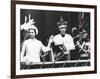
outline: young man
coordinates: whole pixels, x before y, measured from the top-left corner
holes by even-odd
[[[46,48],[42,43],[42,42],[36,39],[35,37],[38,33],[38,29],[33,25],[31,25],[28,30],[29,32],[29,39],[24,41],[22,48],[21,55],[21,62],[25,62],[26,64],[38,62],[42,62],[40,60],[40,51],[46,52],[50,50],[50,45],[52,41],[50,37],[48,45]]]

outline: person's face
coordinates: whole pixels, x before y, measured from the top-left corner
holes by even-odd
[[[66,28],[60,28],[59,30],[61,35],[65,35],[66,31]]]
[[[30,29],[29,32],[30,38],[33,38],[31,39],[35,38],[35,30],[34,29]]]

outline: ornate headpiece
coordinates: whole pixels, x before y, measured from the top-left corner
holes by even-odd
[[[60,20],[57,24],[59,29],[60,28],[66,28],[68,23],[68,22],[63,20],[62,16],[61,16]]]
[[[38,34],[38,30],[36,26],[34,25],[35,23],[34,19],[31,19],[31,15],[29,13],[28,19],[29,17],[29,21],[27,23],[27,17],[25,15],[25,20],[24,24],[21,25],[21,30],[24,29],[25,30],[34,29],[36,32],[36,36]]]

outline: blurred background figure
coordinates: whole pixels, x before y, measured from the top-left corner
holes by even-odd
[[[90,51],[91,53],[90,41],[88,33],[85,29],[82,29],[82,34],[81,32],[82,36],[81,34],[82,37],[81,40],[77,42],[78,46],[80,49],[79,51],[80,55],[80,59],[90,59]]]

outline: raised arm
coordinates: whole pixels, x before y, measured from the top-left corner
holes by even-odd
[[[42,44],[42,50],[45,52],[50,51],[50,47],[52,42],[53,42],[53,35],[51,35],[48,43],[47,47]]]

